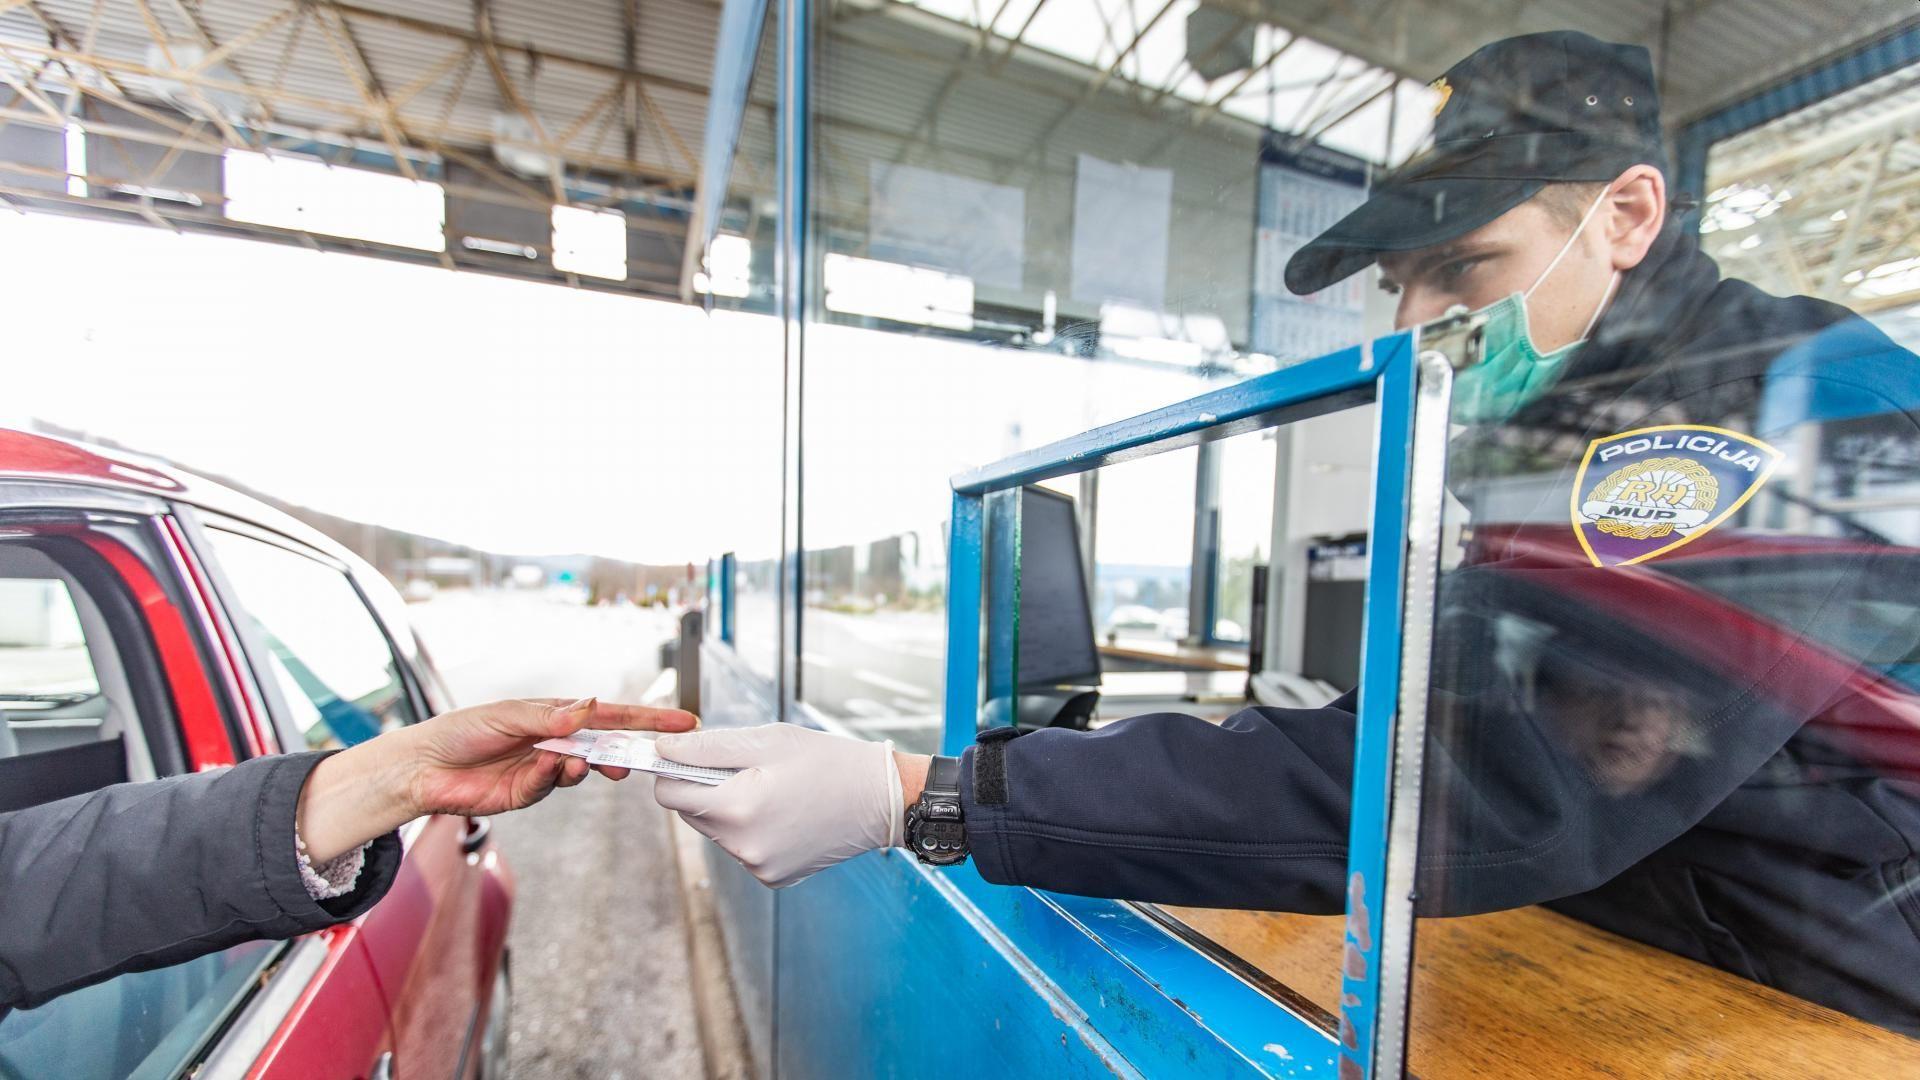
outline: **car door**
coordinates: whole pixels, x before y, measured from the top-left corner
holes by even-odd
[[[250,718],[231,690],[237,681],[177,544],[178,534],[163,504],[147,497],[48,483],[0,483],[0,810],[16,809],[126,781],[138,781],[229,764],[258,739],[243,734]],[[125,975],[0,1018],[0,1077],[170,1077],[190,1071],[207,1078],[241,1073],[211,1068],[225,1040],[259,1014],[263,986],[292,1001],[324,964],[338,971],[351,951],[321,937],[295,942],[251,942],[170,967]],[[359,1051],[360,1069],[338,1075],[363,1075],[384,1049],[387,1015],[370,976],[334,980],[332,1051],[343,1062]]]
[[[337,749],[425,718],[422,693],[343,565],[304,545],[238,521],[206,515],[199,531],[238,625],[252,668],[270,704],[281,741],[293,749]],[[438,814],[412,823],[401,832],[407,855],[389,896],[355,924],[354,930],[388,1005],[393,1027],[391,1070],[395,1076],[450,1077],[465,1072],[498,945],[498,935],[483,935],[481,847],[486,843],[485,823]]]

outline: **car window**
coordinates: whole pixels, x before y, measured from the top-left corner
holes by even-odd
[[[210,530],[211,542],[241,605],[267,650],[267,662],[305,749],[329,749],[354,745],[392,728],[418,720],[386,636],[344,573],[309,557],[251,537],[220,530]]]
[[[155,773],[123,653],[135,645],[137,616],[125,603],[117,577],[86,545],[68,537],[43,536],[30,532],[0,546],[0,811],[79,794],[123,780],[151,778]]]
[[[112,536],[28,525],[11,526],[0,546],[0,811],[77,795],[126,780],[150,780],[182,769],[174,723],[181,710],[169,692],[142,608],[93,542],[136,550],[143,540],[131,531]],[[127,975],[0,1017],[0,1080],[46,1077],[171,1077],[192,1063],[279,948],[259,941],[158,970]]]

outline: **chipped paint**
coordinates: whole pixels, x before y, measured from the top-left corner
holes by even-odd
[[[1362,950],[1371,951],[1372,947],[1369,910],[1366,903],[1364,875],[1356,870],[1350,877],[1348,892],[1349,910],[1348,931]]]
[[[1292,1061],[1293,1057],[1289,1051],[1282,1045],[1277,1043],[1268,1043],[1262,1048],[1266,1052],[1274,1055],[1281,1061]]]

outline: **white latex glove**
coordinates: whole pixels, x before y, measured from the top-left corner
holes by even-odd
[[[903,792],[891,742],[864,741],[786,723],[715,730],[659,737],[655,746],[660,757],[690,765],[742,769],[741,773],[716,786],[666,778],[655,780],[655,799],[719,845],[766,885],[781,889],[864,852],[900,844],[904,823]]]

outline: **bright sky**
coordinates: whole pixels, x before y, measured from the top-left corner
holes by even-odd
[[[0,425],[23,426],[38,418],[163,456],[326,512],[513,554],[580,552],[661,563],[778,549],[780,387],[777,328],[765,317],[709,317],[692,307],[245,240],[174,234],[149,227],[0,212],[0,283],[12,354]],[[935,525],[947,512],[946,477],[969,466],[1188,396],[1202,387],[1189,374],[839,327],[813,327],[809,339],[808,544],[819,548]],[[1103,554],[1122,562],[1184,563],[1190,537],[1151,500],[1115,501],[1101,530]]]

